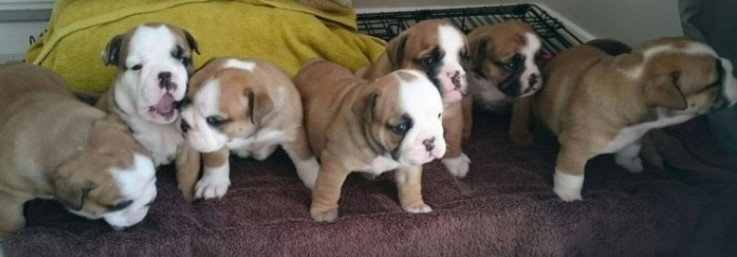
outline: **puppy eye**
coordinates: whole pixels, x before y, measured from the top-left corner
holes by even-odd
[[[133,66],[130,68],[133,70],[138,70],[142,69],[142,64],[138,64]]]
[[[111,212],[112,212],[124,209],[131,205],[134,202],[131,200],[127,200],[114,205],[110,205],[106,206],[107,210]]]
[[[400,124],[399,124],[393,127],[393,131],[396,133],[401,135],[406,133],[409,129],[409,128],[408,124],[404,123]]]
[[[426,66],[430,66],[434,64],[437,61],[435,56],[434,55],[430,55],[425,57],[421,60],[423,65]]]
[[[206,119],[206,121],[209,125],[214,126],[216,127],[228,122],[229,120],[217,115],[211,115],[213,116],[208,116]]]
[[[503,66],[504,69],[510,71],[515,69],[516,67],[516,62],[512,61],[511,62],[505,63]]]

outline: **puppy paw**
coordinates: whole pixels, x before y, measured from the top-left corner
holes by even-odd
[[[584,180],[584,175],[572,175],[556,170],[553,177],[554,181],[554,192],[564,201],[569,202],[577,200],[582,200],[581,192]]]
[[[523,146],[530,145],[534,143],[534,136],[530,133],[525,133],[521,134],[510,134],[510,136],[513,142],[517,145]]]
[[[249,150],[245,149],[236,149],[231,151],[240,158],[247,158],[251,156],[251,152]]]
[[[311,217],[312,217],[314,221],[321,222],[334,222],[337,218],[338,214],[338,210],[337,208],[333,208],[325,211],[317,211],[311,210]]]
[[[566,202],[570,202],[578,200],[582,200],[582,196],[581,195],[580,190],[562,189],[555,188],[554,191],[562,200]]]
[[[615,162],[629,171],[633,173],[640,173],[644,170],[642,162],[640,158],[636,156],[634,157],[629,158],[620,156],[621,155],[616,155],[615,158]]]
[[[228,176],[210,175],[203,175],[203,177],[199,180],[195,186],[195,197],[199,199],[202,198],[206,199],[221,198],[225,195],[230,185],[230,181]]]
[[[470,159],[464,152],[462,155],[456,158],[442,158],[442,162],[447,168],[450,173],[457,177],[462,178],[466,176],[469,170]]]
[[[424,203],[420,203],[401,207],[407,212],[412,213],[428,213],[432,211],[432,208],[428,205]]]

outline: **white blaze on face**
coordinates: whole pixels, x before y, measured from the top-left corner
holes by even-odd
[[[422,73],[412,70],[400,70],[399,72],[411,73],[414,79],[410,81],[404,81],[400,79],[399,94],[399,98],[403,110],[412,118],[413,124],[412,128],[407,132],[400,146],[400,152],[399,163],[407,165],[420,165],[441,157],[445,154],[446,148],[446,144],[443,137],[442,116],[440,116],[443,111],[443,104],[440,96],[437,90],[431,81]],[[433,146],[431,151],[427,151],[426,144],[428,141],[432,141]]]
[[[136,224],[143,220],[147,214],[149,209],[149,204],[155,199],[157,192],[155,182],[155,168],[152,160],[148,157],[138,154],[134,154],[134,163],[132,167],[118,168],[114,168],[110,171],[117,184],[122,196],[126,199],[134,201],[129,206],[121,210],[106,213],[102,216],[106,222],[115,228],[125,228]]]
[[[168,27],[162,25],[157,27],[139,26],[130,39],[128,49],[128,55],[124,56],[126,68],[123,72],[121,79],[125,85],[127,93],[134,99],[137,112],[150,121],[162,124],[173,123],[177,118],[177,111],[174,102],[182,99],[186,91],[188,76],[186,68],[181,59],[175,58],[174,54],[178,51],[176,37]],[[160,74],[170,74],[171,84],[175,85],[168,89],[160,86]],[[140,65],[140,69],[134,70],[138,65]]]
[[[461,64],[460,53],[466,46],[465,37],[455,27],[448,25],[440,25],[438,29],[439,46],[445,54],[442,58],[440,70],[437,76],[442,85],[442,98],[445,103],[452,103],[460,100],[467,91],[467,87],[466,72]]]
[[[521,86],[522,95],[518,97],[524,97],[533,94],[542,87],[542,79],[539,68],[536,63],[536,54],[540,51],[541,43],[538,37],[531,33],[525,33],[526,45],[520,49],[520,54],[525,57],[524,65],[524,69],[519,82]]]
[[[221,86],[219,80],[213,79],[205,81],[205,84],[194,96],[191,104],[182,109],[182,120],[188,124],[190,128],[186,133],[185,137],[190,146],[198,151],[207,153],[216,151],[224,147],[228,139],[225,135],[207,123],[207,117],[215,115],[220,115],[219,107],[220,103],[220,90]]]

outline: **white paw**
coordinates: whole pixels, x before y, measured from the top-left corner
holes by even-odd
[[[314,187],[320,167],[315,157],[314,157],[306,161],[300,161],[293,163],[296,167],[297,173],[299,177],[305,185],[307,187],[311,190],[315,188]]]
[[[464,153],[462,155],[456,158],[442,158],[442,162],[447,168],[450,173],[457,177],[462,178],[466,176],[469,170],[469,165],[471,162],[469,157]]]
[[[230,186],[230,182],[228,174],[223,175],[221,174],[208,175],[206,174],[196,183],[195,188],[196,191],[195,196],[197,198],[211,199],[216,198],[222,198],[225,194]]]
[[[236,149],[231,151],[234,153],[235,153],[235,155],[241,158],[247,158],[251,156],[251,152],[249,150],[245,149]]]
[[[623,157],[619,155],[615,155],[615,162],[629,171],[633,173],[640,173],[644,170],[641,159],[638,155],[632,158]]]
[[[584,176],[582,175],[579,176],[567,174],[567,173],[556,170],[554,177],[554,192],[564,201],[569,202],[577,200],[582,200],[581,192],[584,180]]]
[[[319,212],[313,211],[311,209],[311,217],[312,217],[314,221],[321,222],[334,222],[337,218],[338,214],[338,210],[337,208],[333,208],[326,211]]]
[[[422,203],[420,204],[413,205],[411,206],[406,206],[402,208],[407,212],[412,213],[428,213],[432,211],[432,208],[426,204]]]

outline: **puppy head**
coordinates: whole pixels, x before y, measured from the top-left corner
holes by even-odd
[[[180,126],[189,144],[195,149],[201,152],[213,152],[222,148],[233,138],[246,138],[256,133],[261,125],[266,122],[267,116],[274,108],[273,101],[267,93],[265,88],[268,82],[262,77],[254,72],[258,68],[257,63],[229,58],[221,58],[210,61],[192,77],[190,88],[185,103],[181,106],[182,117]]]
[[[79,154],[59,167],[54,178],[54,194],[57,199],[66,205],[67,209],[73,213],[91,219],[97,219],[102,218],[115,229],[119,230],[136,224],[143,220],[157,194],[155,183],[155,166],[143,147],[139,145],[120,123],[108,120],[99,120],[92,125],[91,134],[86,145],[79,149]]]
[[[666,116],[691,115],[698,115],[726,108],[734,105],[737,100],[737,82],[733,75],[733,66],[729,60],[719,57],[713,49],[704,43],[683,37],[658,39],[645,43],[633,52],[642,57],[642,65],[633,68],[628,74],[634,78],[639,78],[644,85],[644,93],[647,103],[661,110]]]
[[[122,105],[128,104],[127,108],[133,109],[141,116],[147,120],[161,124],[173,123],[177,119],[178,113],[174,103],[183,99],[186,89],[188,76],[193,71],[192,64],[193,51],[199,53],[195,39],[189,32],[169,24],[150,23],[140,25],[111,39],[102,53],[103,62],[107,65],[115,65],[119,68],[115,86],[116,97],[125,97],[126,101],[117,104]]]
[[[466,69],[468,65],[468,50],[465,35],[449,22],[438,20],[424,20],[412,26],[387,44],[386,53],[391,63],[392,70],[405,69],[415,69],[423,71],[440,92],[444,104],[454,103],[467,94],[467,89]]]
[[[432,82],[423,74],[414,70],[399,70],[375,80],[363,93],[360,100],[354,103],[352,110],[362,121],[364,133],[368,138],[369,144],[374,152],[381,155],[390,154],[393,159],[401,164],[414,166],[423,164],[442,157],[447,149],[443,136],[442,118],[443,106],[441,98]]]
[[[477,28],[468,35],[471,58],[471,65],[470,72],[475,79],[486,81],[495,85],[505,94],[512,97],[522,97],[532,95],[542,87],[542,79],[539,67],[539,56],[541,45],[541,41],[530,25],[521,21],[511,20],[494,25],[490,25]]]

